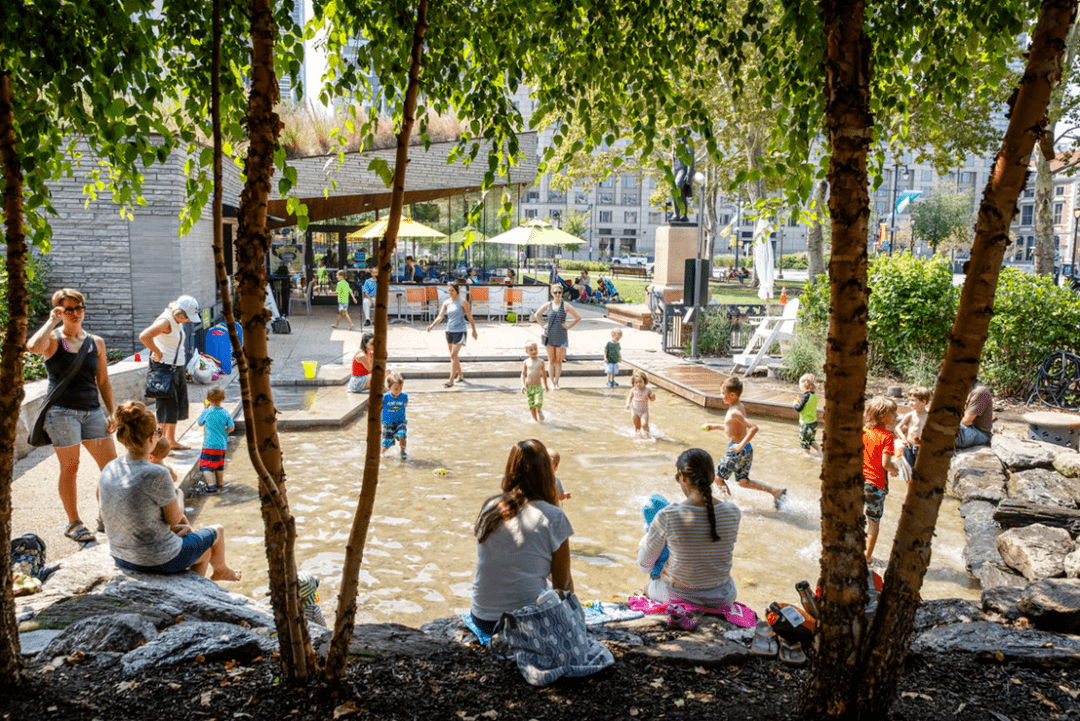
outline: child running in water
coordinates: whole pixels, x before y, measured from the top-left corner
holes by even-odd
[[[403,378],[401,374],[396,372],[387,373],[386,382],[390,390],[384,394],[382,404],[382,439],[381,444],[384,452],[394,446],[395,440],[400,444],[400,456],[402,460],[409,460],[406,452],[407,434],[406,409],[408,401],[408,396],[402,392],[403,384]]]
[[[208,390],[206,399],[208,404],[199,417],[197,423],[205,428],[203,446],[199,461],[199,465],[204,477],[207,493],[216,493],[223,484],[223,472],[225,465],[225,454],[227,447],[227,433],[235,427],[232,415],[220,406],[225,398],[224,389],[219,386],[213,386]]]
[[[544,416],[542,409],[544,390],[548,389],[548,376],[544,359],[538,358],[538,344],[534,341],[528,341],[525,347],[527,357],[523,362],[521,377],[522,386],[521,393],[526,395],[529,408],[534,421],[544,421]]]
[[[805,455],[809,456],[812,449],[820,454],[821,449],[816,440],[818,396],[816,394],[816,377],[810,372],[800,377],[799,386],[803,394],[793,405],[794,409],[799,413],[799,433],[800,445]]]
[[[729,446],[717,469],[716,482],[724,491],[731,493],[725,479],[734,475],[738,484],[745,488],[762,491],[773,496],[775,508],[779,509],[787,489],[780,489],[758,481],[752,481],[749,477],[753,459],[753,449],[750,442],[759,428],[747,418],[740,399],[744,388],[739,377],[731,376],[723,384],[721,390],[724,403],[729,406],[725,418],[724,424],[710,424],[703,426],[704,430],[724,429],[729,439]]]
[[[557,473],[561,458],[560,453],[556,450],[549,448],[548,451],[552,466],[553,474]],[[560,479],[556,475],[555,480],[558,496],[558,500],[561,501],[572,498],[572,494],[566,492]]]
[[[888,491],[888,474],[897,475],[899,469],[894,459],[895,436],[886,428],[895,422],[897,406],[890,398],[878,397],[868,402],[865,409],[863,439],[864,450],[863,469],[865,482],[864,489],[867,523],[867,538],[866,561],[871,564]]]
[[[922,433],[928,417],[928,411],[927,407],[931,397],[931,393],[929,389],[923,386],[915,386],[909,390],[908,397],[912,410],[900,418],[895,428],[897,439],[903,447],[902,457],[910,469],[914,468],[921,440]]]
[[[631,409],[631,416],[635,431],[635,435],[641,434],[644,438],[649,438],[649,423],[648,404],[650,400],[655,401],[655,393],[647,387],[647,378],[644,372],[640,370],[634,370],[632,377],[632,386],[626,400],[626,408]]]

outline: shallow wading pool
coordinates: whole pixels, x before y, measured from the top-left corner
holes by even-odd
[[[565,389],[545,394],[546,424],[533,423],[518,389],[441,393],[408,392],[409,461],[400,461],[397,454],[384,456],[360,579],[358,622],[399,622],[415,626],[432,619],[468,611],[476,557],[472,526],[484,499],[497,493],[510,446],[533,436],[563,455],[558,475],[572,498],[563,503],[576,532],[571,539],[572,570],[579,598],[622,601],[646,583],[636,564],[637,543],[643,534],[640,506],[654,492],[679,501],[682,494],[673,478],[676,456],[688,447],[703,447],[718,461],[728,443],[723,431],[703,432],[701,424],[720,422],[723,417],[659,389],[650,409],[653,440],[635,439],[625,405],[627,389]],[[755,438],[752,478],[788,488],[787,502],[780,511],[774,510],[771,496],[729,483],[743,515],[732,569],[740,600],[760,612],[773,600],[796,601],[794,585],[799,580],[817,581],[820,550],[819,461],[805,457],[798,448],[796,424],[754,418],[761,429]],[[319,575],[321,604],[328,618],[335,608],[345,548],[360,489],[367,423],[365,419],[344,430],[282,433],[290,505],[297,521],[297,562],[301,572]],[[226,492],[200,499],[196,525],[221,524],[226,528],[229,564],[244,571],[243,581],[228,587],[257,597],[267,595],[267,573],[256,479],[243,444],[233,441],[226,473]],[[962,555],[965,540],[955,498],[943,501],[930,565],[922,593],[924,598],[958,597],[978,599],[978,586],[965,571]],[[904,483],[893,479],[875,557],[887,560],[903,499]],[[449,476],[434,475],[444,467]]]

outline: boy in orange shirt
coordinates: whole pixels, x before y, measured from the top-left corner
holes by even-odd
[[[868,402],[865,409],[863,438],[864,452],[863,471],[865,480],[864,491],[867,521],[867,542],[866,557],[868,565],[872,562],[873,552],[879,533],[880,520],[883,514],[885,500],[888,493],[888,474],[897,475],[899,469],[894,459],[895,436],[887,428],[895,423],[897,407],[892,399],[881,397]]]

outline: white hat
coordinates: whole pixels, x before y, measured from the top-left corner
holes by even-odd
[[[199,318],[199,305],[195,298],[187,295],[183,295],[178,298],[176,302],[177,306],[187,315],[188,319],[194,321]]]

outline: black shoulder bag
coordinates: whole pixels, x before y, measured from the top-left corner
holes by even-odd
[[[175,378],[176,363],[180,347],[184,342],[184,335],[181,331],[173,362],[169,367],[162,364],[154,365],[148,369],[144,394],[148,399],[173,398],[175,392],[173,385]]]
[[[35,447],[47,446],[53,443],[44,428],[45,419],[49,410],[56,402],[81,368],[90,347],[94,345],[91,335],[87,334],[74,362],[68,371],[46,397],[38,416],[31,430],[28,440],[29,444]],[[62,344],[61,332],[57,331],[57,342]]]

